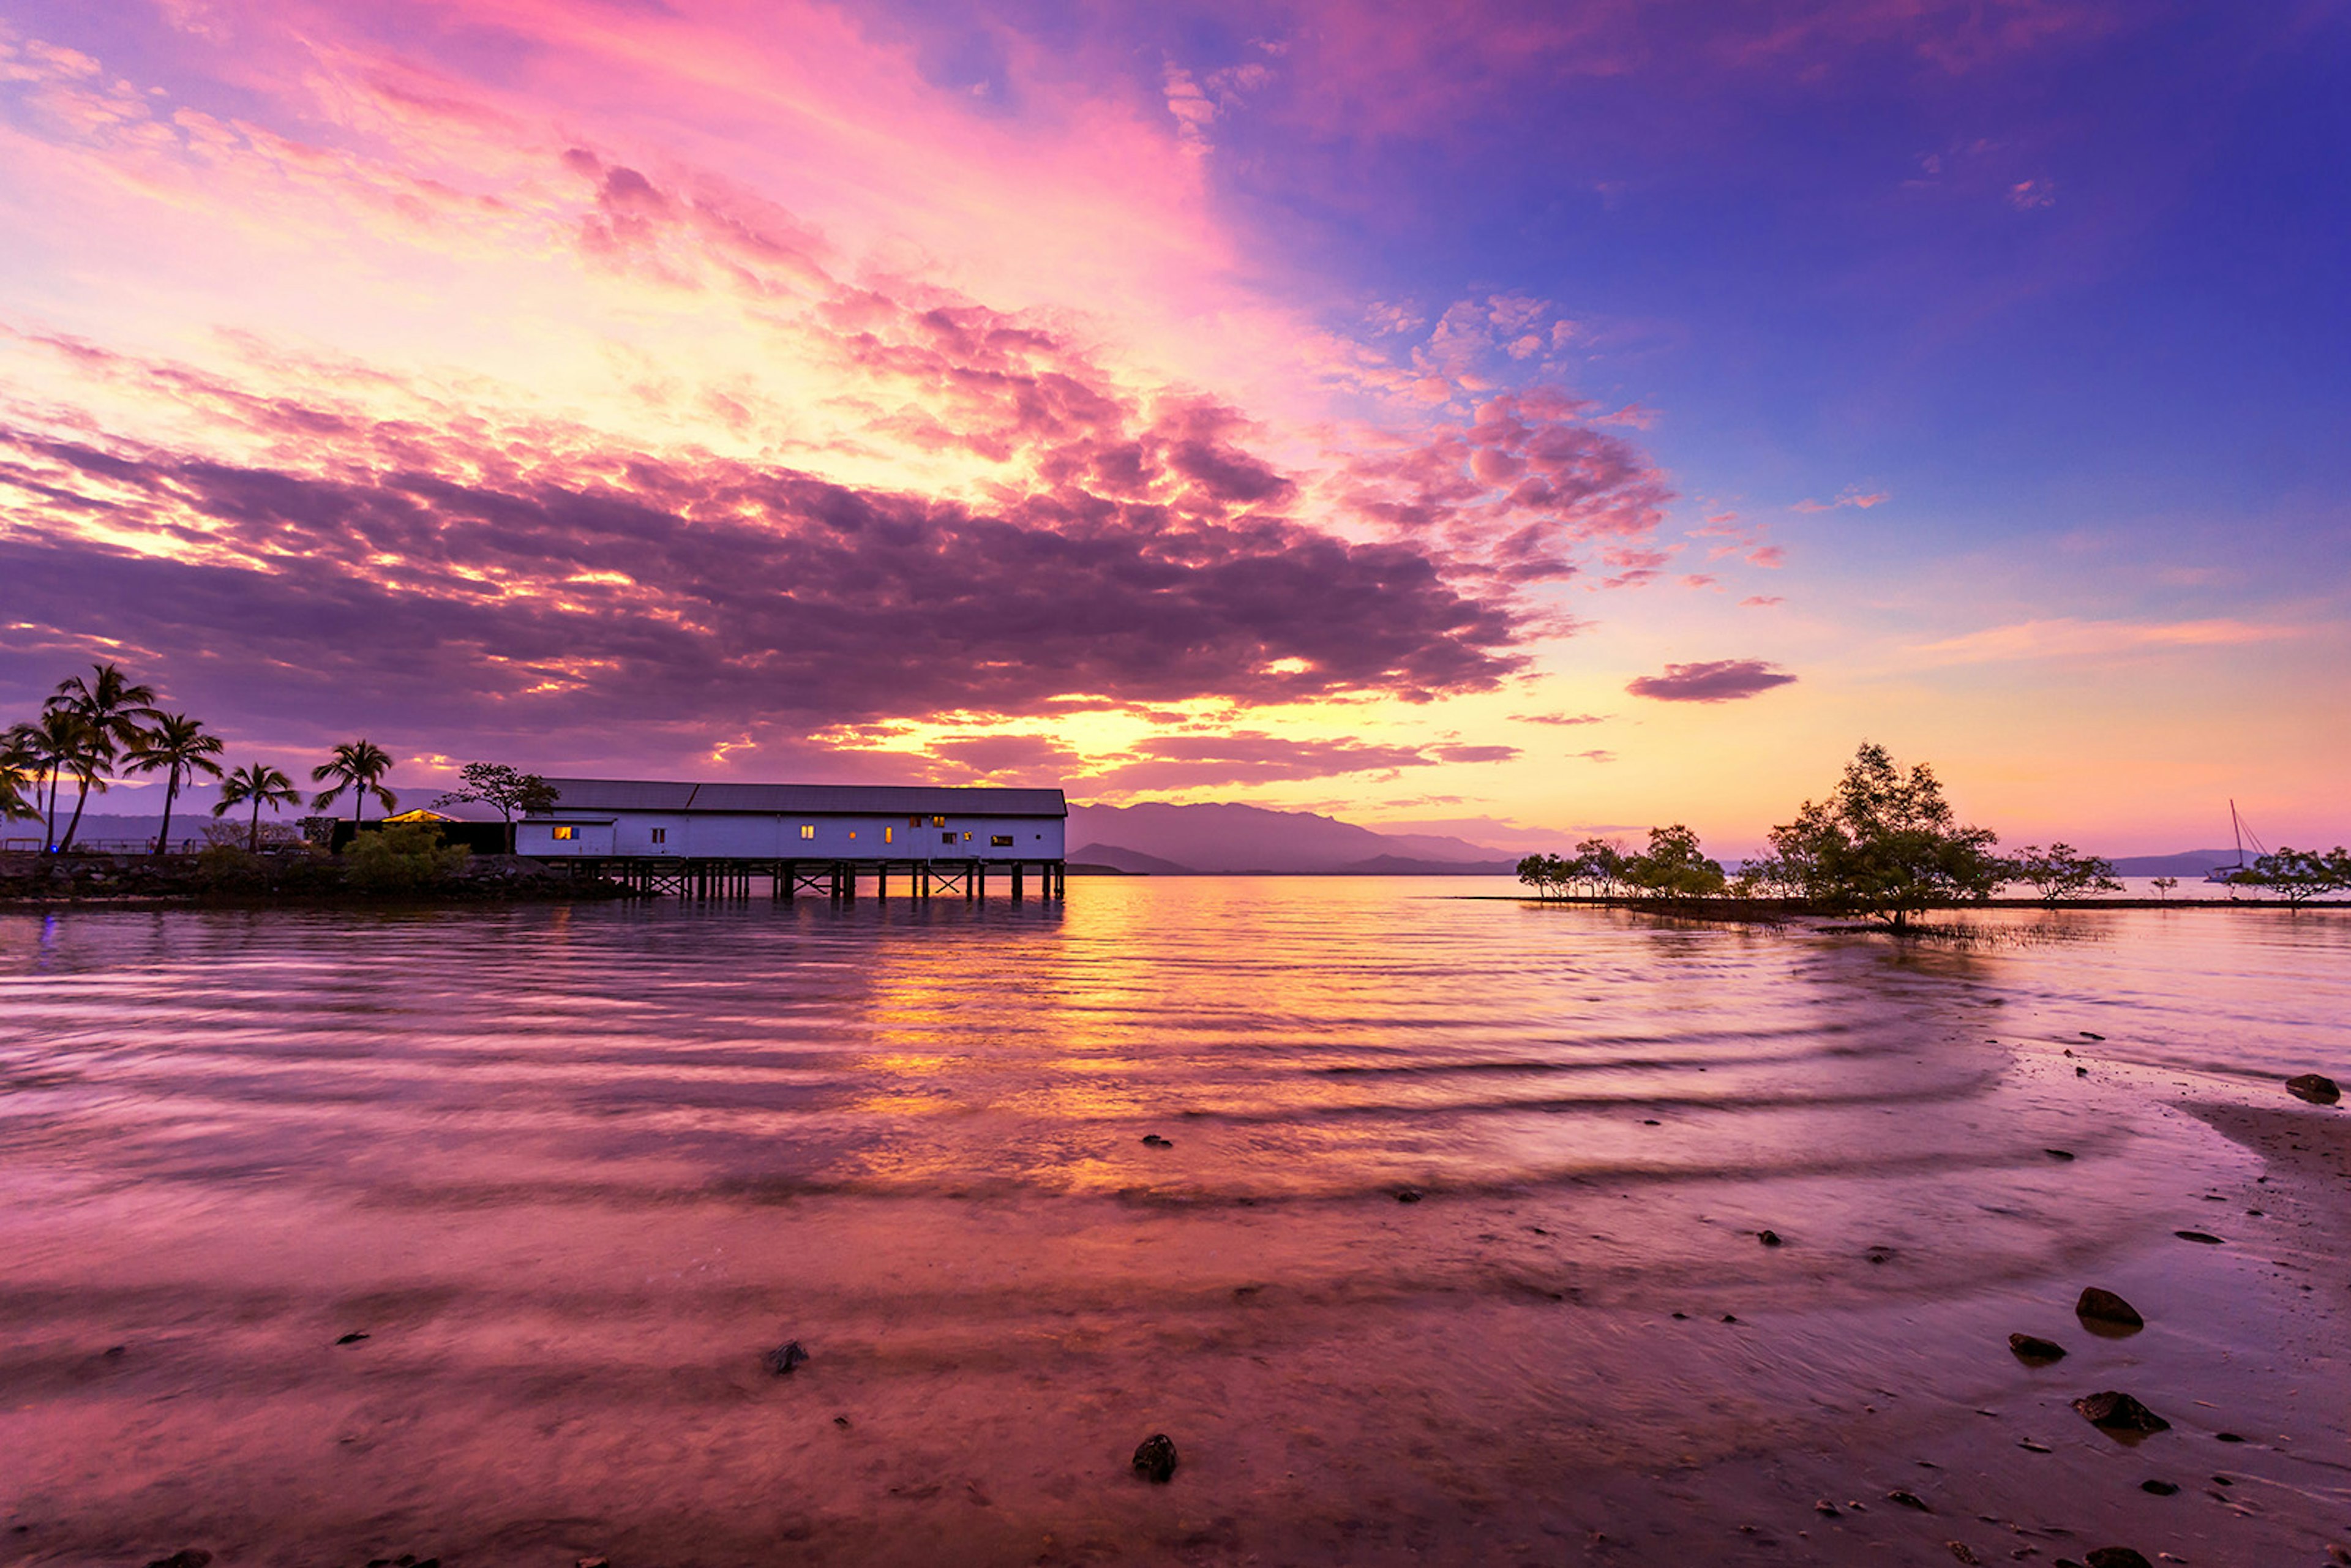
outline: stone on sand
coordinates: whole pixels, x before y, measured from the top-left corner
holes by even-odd
[[[2145,1320],[2130,1303],[2117,1294],[2098,1287],[2088,1287],[2083,1291],[2075,1307],[2076,1315],[2086,1322],[2100,1322],[2136,1330],[2145,1326]]]

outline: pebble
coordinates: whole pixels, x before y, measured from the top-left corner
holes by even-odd
[[[1961,1563],[1972,1565],[1979,1564],[1980,1561],[1971,1548],[1963,1542],[1953,1540],[1945,1542],[1946,1549]]]
[[[2179,1229],[2174,1232],[2175,1236],[2182,1239],[2203,1244],[2219,1245],[2223,1244],[2223,1239],[2207,1232],[2190,1229]]]
[[[2099,1391],[2074,1401],[2074,1407],[2094,1425],[2110,1432],[2154,1433],[2168,1430],[2170,1424],[2130,1395],[2118,1391]]]
[[[2175,1496],[2180,1490],[2177,1484],[2169,1481],[2157,1479],[2151,1479],[2141,1482],[2141,1490],[2150,1494],[2158,1496]]]
[[[790,1340],[781,1346],[766,1353],[761,1362],[768,1372],[778,1376],[789,1375],[811,1359],[798,1340]]]
[[[1171,1141],[1156,1134],[1147,1134],[1143,1135],[1141,1142],[1147,1146],[1156,1148],[1170,1148],[1174,1145]]]
[[[2086,1568],[2153,1568],[2147,1558],[2134,1549],[2119,1546],[2096,1548],[2086,1554]]]
[[[1928,1504],[1915,1494],[1902,1490],[1894,1490],[1886,1494],[1888,1500],[1903,1506],[1921,1511],[1931,1511]]]
[[[363,1332],[351,1332],[344,1334],[338,1338],[335,1343],[338,1346],[347,1345],[368,1340],[371,1335]]]
[[[1406,1204],[1422,1202],[1423,1195],[1419,1190],[1406,1187],[1396,1191],[1394,1195],[1396,1202]]]
[[[1155,1484],[1165,1484],[1170,1480],[1178,1465],[1178,1456],[1172,1439],[1163,1432],[1151,1436],[1139,1445],[1133,1457],[1132,1467]]]
[[[1764,1247],[1778,1247],[1783,1244],[1782,1238],[1773,1230],[1767,1228],[1759,1232],[1759,1240]]]
[[[2285,1086],[2290,1093],[2308,1103],[2322,1105],[2335,1105],[2341,1098],[2340,1087],[2333,1079],[2313,1071],[2287,1080]]]
[[[213,1554],[206,1550],[196,1548],[185,1548],[168,1556],[149,1563],[146,1568],[203,1568],[212,1561]]]
[[[2011,1333],[2009,1336],[2009,1346],[2016,1356],[2027,1362],[2046,1363],[2063,1359],[2066,1354],[2064,1347],[2051,1341],[2026,1333]]]
[[[2077,1157],[2070,1151],[2055,1148],[2045,1148],[2043,1154],[2055,1160],[2067,1163],[2074,1160]]]
[[[2098,1287],[2088,1287],[2083,1291],[2074,1309],[2077,1316],[2086,1322],[2095,1322],[2117,1325],[2135,1330],[2145,1327],[2145,1320],[2130,1303],[2117,1294]]]

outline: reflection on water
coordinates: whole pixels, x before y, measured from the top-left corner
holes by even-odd
[[[197,1523],[260,1560],[432,1552],[475,1561],[830,1559],[1083,1560],[1113,1552],[1476,1559],[1474,1528],[1583,1550],[1591,1528],[1673,1539],[1639,1492],[1558,1486],[1558,1467],[1734,1466],[1865,1405],[1889,1356],[1980,1404],[1999,1377],[1898,1327],[2069,1291],[2085,1260],[2122,1258],[2183,1184],[2250,1170],[2231,1148],[2155,1113],[2122,1079],[2184,1069],[2254,1083],[2339,1058],[2351,992],[2351,920],[2201,910],[1969,918],[2051,922],[2097,940],[1896,947],[1876,937],[1661,924],[1618,914],[1449,898],[1491,882],[1102,879],[1054,904],[565,908],[435,914],[98,912],[0,917],[0,1176],[7,1189],[4,1446],[38,1456],[8,1508],[55,1560],[172,1548]],[[1165,1493],[1123,1484],[1123,1452],[1155,1427],[1176,1431],[1187,1469]],[[758,1354],[789,1334],[817,1357],[789,1381],[766,1376]],[[1720,1333],[1722,1314],[1782,1321],[1776,1339]]]

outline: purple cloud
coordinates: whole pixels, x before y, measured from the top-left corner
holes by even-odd
[[[1749,659],[1667,664],[1663,674],[1635,678],[1625,689],[1633,695],[1664,701],[1709,703],[1744,699],[1777,686],[1793,683],[1797,677],[1762,661]]]

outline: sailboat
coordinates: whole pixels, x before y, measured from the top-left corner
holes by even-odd
[[[2265,855],[2269,852],[2259,839],[2243,823],[2232,798],[2230,806],[2236,849],[2236,861],[2231,864],[2209,869],[2205,881],[2214,883],[2230,883],[2240,874],[2254,869],[2245,861],[2246,841],[2251,840],[2257,855]]]

